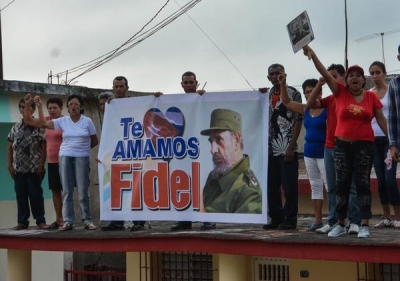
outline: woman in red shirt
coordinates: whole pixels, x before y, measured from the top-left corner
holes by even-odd
[[[374,133],[371,124],[372,117],[375,117],[383,132],[387,135],[387,126],[386,119],[382,112],[382,105],[380,101],[374,93],[370,91],[364,90],[365,81],[364,71],[360,66],[354,65],[348,68],[345,80],[346,86],[339,83],[329,73],[309,46],[303,48],[305,54],[311,57],[316,68],[326,82],[333,94],[336,101],[336,107],[337,125],[335,133],[335,146],[334,151],[336,175],[337,179],[337,199],[336,208],[338,223],[328,234],[328,237],[337,237],[346,234],[345,223],[349,201],[349,195],[353,174],[355,179],[358,199],[360,207],[360,211],[362,222],[358,235],[359,239],[369,237],[369,220],[371,217],[371,203],[370,176],[374,155]],[[318,83],[313,91],[320,92],[322,83]],[[310,97],[316,99],[317,93],[312,93]],[[324,107],[321,101],[315,104]]]

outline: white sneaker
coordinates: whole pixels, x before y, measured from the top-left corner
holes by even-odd
[[[321,234],[325,234],[329,233],[332,229],[332,227],[328,224],[324,225],[323,227],[316,229],[316,233]]]
[[[328,234],[328,237],[338,237],[343,235],[346,234],[346,231],[345,227],[343,227],[338,224],[336,224]]]
[[[367,226],[362,226],[359,228],[358,237],[359,238],[368,238],[369,236],[369,227]]]
[[[374,228],[381,228],[394,227],[394,222],[391,220],[385,219],[381,221],[374,225]]]
[[[359,226],[356,224],[352,224],[354,223],[350,224],[350,228],[349,229],[348,234],[358,234],[359,232]]]

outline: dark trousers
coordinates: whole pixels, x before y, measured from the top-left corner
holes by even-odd
[[[371,202],[370,179],[370,175],[374,157],[374,143],[371,141],[361,141],[347,142],[336,139],[334,153],[335,157],[335,161],[337,193],[336,198],[337,202],[336,209],[337,219],[344,219],[347,217],[347,213],[349,201],[349,195],[353,176],[353,172],[356,186],[357,194],[360,210],[361,219],[371,219]]]
[[[290,223],[297,223],[298,205],[298,165],[299,167],[298,158],[298,153],[295,151],[293,160],[289,162],[284,161],[284,155],[275,156],[269,155],[268,172],[268,201],[269,215],[271,218],[273,224],[278,224],[285,220]],[[285,195],[285,204],[283,209],[282,207],[282,200],[281,187],[282,185]]]
[[[389,143],[388,138],[383,136],[384,137],[375,137],[374,148],[374,167],[376,174],[378,182],[378,189],[381,205],[400,205],[400,193],[398,187],[396,178],[397,166],[397,162],[392,161],[392,167],[388,170],[384,161],[386,159],[389,148]]]
[[[33,173],[17,173],[14,177],[14,187],[16,195],[17,204],[18,212],[18,223],[20,224],[29,225],[29,221],[30,213],[31,212],[37,224],[46,222],[45,217],[43,190],[41,186],[42,180],[43,178],[37,174]]]

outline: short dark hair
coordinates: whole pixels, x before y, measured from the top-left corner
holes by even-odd
[[[400,55],[400,44],[398,47],[398,52]]]
[[[182,80],[183,82],[183,77],[186,76],[193,76],[196,81],[197,79],[196,78],[196,74],[195,73],[190,71],[186,71],[186,72],[182,74]]]
[[[124,80],[125,82],[125,84],[128,88],[128,80],[123,76],[118,76],[116,77],[115,77],[113,81],[115,80],[119,81]]]
[[[77,98],[79,102],[81,106],[81,108],[80,113],[83,114],[84,112],[84,107],[83,109],[84,103],[84,98],[83,100],[82,96],[74,94],[70,96],[69,96],[67,100],[67,107],[69,102],[70,101],[75,98],[76,100]]]
[[[63,102],[61,98],[57,97],[52,97],[48,99],[46,103],[46,107],[48,107],[50,103],[54,103],[58,105],[61,108],[63,106]]]
[[[281,68],[283,72],[284,70],[285,72],[285,69],[283,65],[276,63],[273,64],[268,67],[268,72],[269,72],[271,68]]]
[[[328,71],[335,70],[341,75],[343,75],[347,72],[346,71],[343,65],[339,64],[331,64],[327,69]]]
[[[22,105],[25,105],[25,100],[23,97],[22,100],[21,98],[18,105],[20,109]],[[36,105],[34,101],[33,100],[32,98],[31,105],[32,109],[34,110],[36,109]]]
[[[309,87],[315,87],[317,85],[318,81],[317,79],[311,78],[313,79],[308,79],[303,82],[302,86],[303,92],[305,92],[305,88],[308,86]]]
[[[385,75],[386,73],[386,68],[384,64],[385,63],[383,63],[379,61],[375,61],[370,65],[369,70],[372,66],[376,66],[380,68],[381,68],[382,71]]]

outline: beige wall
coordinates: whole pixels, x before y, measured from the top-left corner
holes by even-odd
[[[357,280],[357,264],[354,262],[340,262],[330,261],[308,260],[294,260],[289,260],[289,272],[291,281],[305,281],[303,280],[312,281],[352,281]],[[306,278],[300,277],[300,271],[308,271],[310,277]]]

